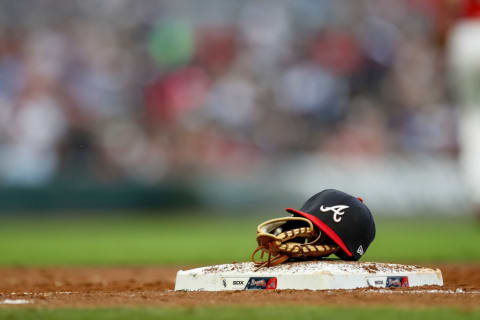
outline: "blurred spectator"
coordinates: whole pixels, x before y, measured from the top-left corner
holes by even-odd
[[[325,154],[343,157],[380,157],[390,154],[418,153],[451,156],[456,150],[455,112],[449,102],[444,82],[443,39],[448,26],[449,8],[440,1],[348,1],[344,0],[254,1],[153,1],[114,0],[108,1],[23,1],[0,1],[0,180],[7,184],[34,185],[47,183],[75,172],[83,178],[111,182],[130,180],[151,184],[170,178],[188,178],[207,172],[222,174],[246,175],[257,167],[280,159],[308,154]]]

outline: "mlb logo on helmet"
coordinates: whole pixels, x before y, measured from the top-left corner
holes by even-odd
[[[373,240],[376,232],[375,225],[372,215],[368,207],[364,204],[362,199],[334,189],[328,189],[314,195],[309,199],[305,203],[300,210],[289,208],[285,210],[293,215],[309,219],[318,228],[341,248],[336,254],[339,258],[347,260],[358,260],[362,257]]]

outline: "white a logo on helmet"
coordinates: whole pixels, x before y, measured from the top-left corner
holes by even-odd
[[[320,211],[324,212],[328,212],[331,211],[335,214],[333,214],[333,218],[334,222],[338,223],[341,221],[342,217],[345,212],[342,210],[344,210],[350,207],[349,206],[343,205],[339,205],[328,207],[324,207],[323,204],[320,208]]]
[[[364,253],[364,250],[362,246],[363,245],[360,245],[357,250],[357,252],[361,257]]]

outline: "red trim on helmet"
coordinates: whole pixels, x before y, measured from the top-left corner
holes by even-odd
[[[300,215],[308,219],[314,223],[317,227],[331,238],[349,257],[353,256],[351,252],[350,252],[341,238],[329,227],[322,221],[318,218],[310,214],[291,208],[287,208],[286,211],[291,213],[295,213]]]

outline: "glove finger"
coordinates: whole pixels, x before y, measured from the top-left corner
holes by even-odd
[[[276,249],[278,253],[289,255],[292,257],[320,257],[327,256],[338,251],[339,247],[337,246],[326,244],[315,245],[305,244],[300,244],[292,242],[282,244]]]

